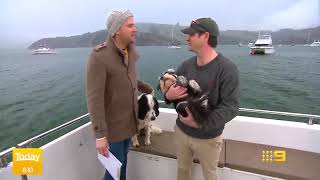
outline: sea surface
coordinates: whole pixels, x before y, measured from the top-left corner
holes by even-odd
[[[57,49],[57,55],[32,55],[31,50],[21,49],[0,49],[0,151],[32,137],[86,113],[87,114],[84,84],[86,62],[92,48],[74,48],[70,49]],[[222,45],[218,47],[218,51],[231,60],[238,66],[240,72],[241,88],[241,108],[247,108],[291,112],[311,114],[320,114],[320,47],[288,46],[276,47],[276,54],[263,56],[250,56],[248,47],[239,47],[235,45]],[[160,74],[168,68],[176,68],[184,60],[194,55],[185,46],[180,49],[170,49],[163,47],[137,47],[141,57],[138,62],[139,78],[151,84],[156,88]],[[286,118],[289,120],[305,122],[309,119]],[[157,91],[157,97],[162,100],[162,95]]]

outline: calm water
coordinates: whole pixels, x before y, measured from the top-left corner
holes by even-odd
[[[29,50],[0,50],[0,150],[4,149],[81,115],[87,113],[84,89],[85,64],[92,48],[76,48],[72,49],[58,49],[56,55],[45,55],[33,56]],[[227,45],[218,47],[218,51],[233,61],[239,67],[241,82],[241,107],[312,114],[320,114],[320,48],[297,46],[288,46],[276,47],[276,54],[268,56],[250,56],[248,48]],[[192,55],[184,46],[181,50],[170,49],[163,47],[137,47],[140,54],[140,59],[138,63],[138,68],[140,72],[140,79],[150,83],[156,88],[158,76],[168,68],[176,68],[179,63]],[[156,95],[161,98],[160,92]]]

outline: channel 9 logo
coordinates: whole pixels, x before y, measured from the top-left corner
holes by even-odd
[[[270,162],[268,163],[275,162],[286,162],[286,151],[282,150],[273,150],[275,151],[269,150],[263,150],[262,153],[262,162]]]

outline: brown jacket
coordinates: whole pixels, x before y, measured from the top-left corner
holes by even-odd
[[[137,101],[137,88],[147,93],[151,93],[153,89],[149,86],[140,81],[138,82],[136,78],[136,71],[135,64],[138,58],[138,55],[133,46],[133,45],[128,48],[129,59],[125,58],[123,51],[116,47],[111,37],[107,42],[99,45],[94,48],[89,58],[87,66],[86,83],[86,91],[88,111],[89,111],[93,129],[97,138],[107,137],[108,141],[113,142],[120,141],[132,137],[137,131],[138,104]]]

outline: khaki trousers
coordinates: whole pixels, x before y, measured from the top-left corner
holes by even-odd
[[[176,152],[178,165],[177,180],[191,180],[191,168],[193,160],[193,156],[196,155],[199,159],[199,160],[205,180],[218,180],[217,171],[216,171],[222,144],[222,137],[221,135],[217,137],[210,139],[201,139],[193,138],[189,136],[184,133],[175,125],[175,136]]]

